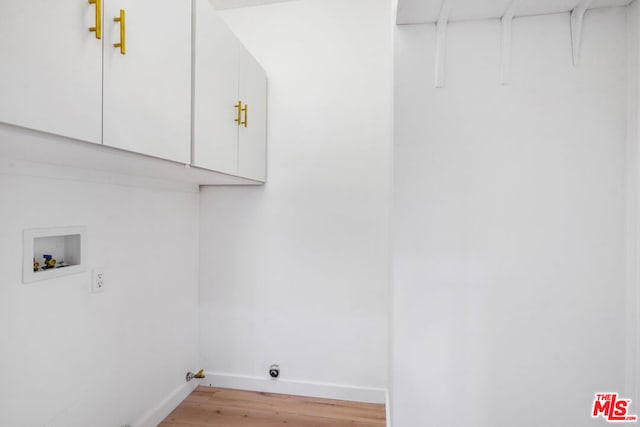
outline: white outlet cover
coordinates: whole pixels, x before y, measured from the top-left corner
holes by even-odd
[[[94,268],[92,274],[92,281],[91,292],[96,293],[103,292],[105,284],[105,274],[103,268]]]

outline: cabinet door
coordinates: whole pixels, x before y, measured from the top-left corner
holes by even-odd
[[[106,0],[104,34],[105,39],[104,54],[104,74],[103,143],[110,146],[183,163],[190,163],[191,57],[191,3],[184,0]],[[119,16],[121,8],[125,13],[125,32],[126,54],[122,55],[120,49],[113,46],[121,41],[120,22],[114,22],[114,18]]]
[[[217,17],[213,8],[208,0],[195,0],[195,18],[194,117],[193,165],[200,167],[235,175],[238,173],[238,125],[235,120],[238,116],[236,105],[238,101],[238,58],[239,42],[227,26]]]
[[[266,143],[267,121],[267,75],[257,61],[243,47],[240,51],[240,81],[239,86],[240,98],[247,107],[246,121],[248,125],[239,127],[239,176],[265,182],[266,172]]]
[[[96,14],[95,7],[86,1],[72,0],[40,1],[34,0],[0,0],[0,107],[0,121],[25,127],[96,143],[101,141],[102,41],[87,29],[95,26]]]

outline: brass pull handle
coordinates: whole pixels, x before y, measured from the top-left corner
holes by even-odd
[[[242,123],[241,117],[241,113],[243,110],[242,105],[242,101],[238,101],[238,103],[234,106],[237,110],[237,118],[233,120],[239,125],[243,124]]]
[[[120,22],[120,43],[115,43],[114,46],[116,48],[120,48],[120,53],[125,56],[126,52],[126,35],[125,31],[126,27],[125,20],[125,11],[121,8],[119,17],[114,17],[114,22]]]
[[[240,123],[240,124],[244,125],[245,129],[248,125],[248,106],[246,103],[242,109],[245,115],[244,117],[244,121]]]
[[[88,4],[95,4],[95,27],[90,27],[89,30],[91,32],[95,32],[96,39],[101,39],[102,29],[102,13],[101,0],[88,0]]]

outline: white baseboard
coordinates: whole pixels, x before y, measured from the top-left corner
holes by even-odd
[[[386,421],[386,427],[390,427],[392,426],[391,413],[391,408],[390,395],[389,390],[385,390],[385,401]]]
[[[197,381],[191,381],[180,386],[164,400],[154,408],[148,412],[137,422],[132,425],[135,427],[156,427],[199,385]]]
[[[254,391],[333,399],[371,403],[386,404],[387,390],[382,388],[373,388],[325,383],[285,380],[281,379],[273,380],[266,378],[206,372],[206,378],[200,381],[200,385]]]

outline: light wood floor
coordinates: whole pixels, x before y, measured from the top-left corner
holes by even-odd
[[[352,402],[256,392],[206,387],[199,387],[189,396],[161,423],[159,427],[267,427],[287,425],[294,427],[385,427],[385,405]]]

